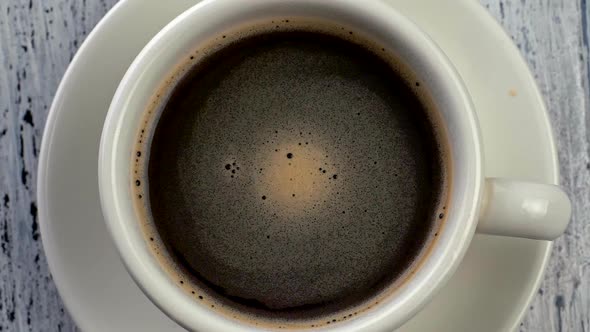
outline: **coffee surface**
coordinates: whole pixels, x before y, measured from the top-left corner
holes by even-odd
[[[148,165],[149,207],[156,228],[176,264],[198,284],[230,307],[281,317],[303,317],[336,312],[368,300],[406,271],[424,247],[431,233],[441,189],[441,159],[425,107],[405,81],[379,56],[352,42],[320,33],[291,31],[271,33],[242,39],[213,54],[193,67],[173,90],[164,107],[152,138]]]

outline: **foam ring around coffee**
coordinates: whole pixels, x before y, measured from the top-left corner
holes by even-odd
[[[347,320],[387,299],[419,266],[443,226],[450,173],[444,161],[445,148],[427,96],[420,84],[386,49],[348,28],[290,18],[226,32],[187,56],[155,95],[139,131],[132,171],[137,211],[144,221],[143,228],[150,247],[172,279],[204,305],[246,323],[274,328],[318,327]]]

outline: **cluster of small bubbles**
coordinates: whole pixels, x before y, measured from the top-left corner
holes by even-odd
[[[224,166],[225,170],[230,171],[231,175],[229,176],[232,178],[234,178],[238,170],[239,172],[240,168],[235,161],[230,164],[231,163],[228,163]]]

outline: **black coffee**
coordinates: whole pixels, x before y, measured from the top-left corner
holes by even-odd
[[[152,138],[147,177],[136,182],[147,181],[149,189],[149,209],[158,234],[181,274],[179,282],[208,303],[259,317],[282,320],[350,317],[359,305],[366,304],[399,278],[418,257],[433,234],[443,179],[441,157],[427,110],[417,95],[384,58],[353,42],[318,32],[284,31],[247,37],[232,43],[192,67],[174,88],[163,109]]]

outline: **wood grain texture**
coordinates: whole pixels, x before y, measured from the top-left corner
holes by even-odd
[[[42,133],[50,104],[68,64],[88,33],[116,1],[46,0],[2,0],[0,4],[0,331],[76,331],[75,326],[62,304],[49,273],[41,242],[37,220],[36,181],[36,169]]]
[[[76,331],[75,325],[64,308],[50,276],[42,249],[37,222],[36,183],[36,170],[41,137],[49,106],[69,62],[89,32],[117,0],[1,0],[0,5],[0,331]],[[521,326],[521,331],[590,331],[590,208],[589,83],[590,73],[588,61],[590,31],[588,27],[590,12],[586,0],[480,0],[501,23],[517,44],[534,74],[545,97],[556,135],[561,165],[562,182],[568,190],[574,203],[573,219],[565,235],[557,240],[545,278]]]

